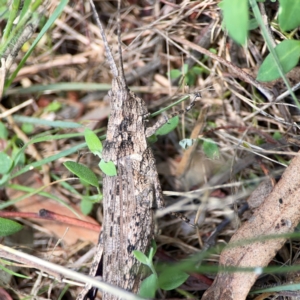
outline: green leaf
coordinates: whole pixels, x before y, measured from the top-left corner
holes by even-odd
[[[182,75],[181,71],[177,69],[173,69],[175,70],[171,70],[170,73],[170,78],[173,79],[171,80],[176,79]]]
[[[192,72],[189,72],[186,74],[185,81],[188,86],[192,86],[195,85],[196,79],[197,77],[195,73],[191,71]]]
[[[183,272],[180,270],[177,271],[173,270],[171,275],[168,269],[164,270],[159,276],[158,281],[158,287],[164,290],[172,290],[178,287],[184,283],[187,279],[189,276],[188,274]]]
[[[158,129],[155,133],[155,135],[165,135],[167,134],[176,128],[179,122],[179,117],[177,116],[174,117],[167,121],[168,122]]]
[[[103,195],[101,194],[97,194],[93,195],[90,195],[86,196],[86,195],[81,198],[85,200],[85,201],[89,201],[91,203],[96,203],[103,199]]]
[[[77,176],[83,181],[97,188],[99,187],[98,180],[96,176],[93,171],[89,170],[91,169],[81,164],[72,161],[68,161],[64,163],[64,166],[71,172]]]
[[[300,25],[300,17],[299,19],[300,11],[300,0],[292,0],[294,1],[288,0],[279,0],[280,5],[279,10],[279,14],[278,18],[279,24],[282,30],[286,31],[294,29]]]
[[[192,68],[192,71],[197,75],[201,75],[204,71],[205,70],[201,67],[196,66]]]
[[[81,211],[84,215],[88,215],[92,210],[94,203],[91,201],[90,201],[84,197],[83,197],[80,203],[80,207]]]
[[[248,33],[249,21],[248,0],[223,0],[219,5],[223,12],[224,21],[226,29],[227,29],[229,34],[233,40],[242,45],[245,45]]]
[[[26,134],[31,134],[33,132],[34,128],[33,124],[25,123],[23,123],[21,129],[22,127],[22,131]]]
[[[189,69],[189,65],[188,64],[184,64],[183,67],[183,75],[189,74],[188,73]]]
[[[282,134],[278,131],[275,131],[273,135],[271,136],[276,140],[278,140],[282,138]]]
[[[256,19],[254,18],[252,19],[250,19],[249,24],[249,28],[247,29],[252,30],[253,30],[257,28],[258,28],[258,23]]]
[[[55,112],[59,110],[60,108],[61,110],[62,105],[61,103],[57,101],[55,101],[51,102],[47,107],[45,107],[44,111],[47,112]]]
[[[2,139],[7,140],[8,136],[8,132],[6,127],[3,122],[0,122],[0,139]]]
[[[103,171],[102,172],[105,174],[109,176],[116,176],[117,174],[117,172],[116,167],[112,161],[106,162],[102,159],[101,160],[99,164],[99,168]]]
[[[143,264],[148,265],[149,265],[149,260],[146,255],[142,252],[138,250],[134,250],[133,253],[133,254],[137,260]]]
[[[95,155],[98,155],[101,159],[101,155],[103,148],[102,144],[100,140],[96,134],[91,130],[87,128],[86,128],[84,132],[85,140],[90,151]]]
[[[150,298],[152,299],[156,296],[155,295],[157,288],[157,277],[154,275],[156,274],[151,274],[151,275],[142,281],[139,293],[139,297],[140,296],[144,298]]]
[[[0,174],[5,174],[9,172],[13,164],[13,162],[11,158],[5,153],[4,152],[0,152]]]
[[[149,254],[149,260],[153,261],[152,260],[157,250],[157,246],[155,240],[152,240],[151,245],[151,246]]]
[[[286,73],[293,69],[297,64],[299,59],[300,53],[300,41],[294,40],[285,40],[279,44],[274,48],[277,54],[284,73]],[[261,66],[260,65],[259,71],[257,76],[257,80],[262,81],[271,81],[280,78],[280,74],[278,70],[274,59],[270,53],[265,59]]]
[[[219,149],[216,143],[211,139],[205,139],[202,146],[204,152],[206,156],[212,159],[220,158],[219,157]]]
[[[158,139],[156,135],[154,133],[153,135],[147,138],[148,143],[150,144],[154,144]]]
[[[13,145],[12,156],[12,157],[14,161],[14,167],[19,166],[24,166],[25,162],[26,159],[25,154],[24,152],[20,153],[19,152],[19,148],[15,145]]]
[[[2,237],[10,235],[15,233],[21,230],[23,227],[22,225],[12,220],[1,218],[0,219],[0,237]]]

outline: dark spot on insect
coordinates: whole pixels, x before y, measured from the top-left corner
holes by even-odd
[[[130,116],[126,117],[122,120],[122,121],[119,126],[119,132],[126,131],[127,131],[127,129],[132,123],[133,118]]]
[[[138,222],[136,222],[135,225],[138,226],[141,224]]]
[[[131,252],[135,250],[135,246],[131,244],[129,244],[127,248],[127,252],[130,254],[133,253]]]
[[[123,140],[120,145],[121,149],[133,149],[133,144],[131,140]]]
[[[112,237],[112,233],[113,229],[114,228],[110,227],[110,237]]]
[[[281,220],[281,226],[287,226],[289,229],[291,227],[292,223],[291,221],[287,219],[288,220],[282,219]]]
[[[281,204],[283,203],[283,199],[281,197],[279,200],[280,205]]]
[[[105,144],[106,149],[110,149],[113,148],[114,144],[114,142],[106,141]]]
[[[279,229],[280,227],[279,223],[277,223],[275,227],[275,229]]]

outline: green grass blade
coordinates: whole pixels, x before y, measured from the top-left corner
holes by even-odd
[[[75,122],[61,121],[53,121],[42,119],[32,117],[28,117],[19,115],[16,115],[13,117],[16,122],[27,123],[37,125],[49,126],[59,128],[80,128],[84,126]]]
[[[20,170],[12,175],[11,175],[9,179],[12,179],[34,168],[40,167],[43,165],[59,159],[63,157],[67,156],[76,152],[84,147],[86,147],[86,143],[82,143],[77,145],[51,156],[25,166],[25,167]]]
[[[107,84],[88,83],[76,82],[71,83],[67,82],[62,82],[64,83],[60,83],[45,85],[34,85],[27,88],[19,88],[7,89],[5,93],[6,96],[18,94],[18,95],[32,93],[52,92],[63,91],[93,91],[91,90],[98,91],[107,91],[111,89],[111,85]]]
[[[19,64],[16,69],[7,81],[5,87],[5,88],[9,87],[17,75],[19,71],[25,63],[28,58],[40,40],[45,34],[46,32],[60,15],[67,4],[69,0],[61,0],[60,3],[55,10],[40,32],[27,52],[24,56]]]

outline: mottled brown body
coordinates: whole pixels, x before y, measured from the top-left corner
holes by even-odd
[[[147,137],[153,134],[158,126],[167,121],[163,120],[153,127],[146,128],[148,111],[143,100],[130,91],[127,87],[121,66],[118,70],[111,54],[101,23],[99,25],[108,57],[108,61],[114,76],[110,93],[109,91],[111,112],[108,124],[107,134],[103,152],[104,161],[113,161],[117,168],[117,176],[110,177],[105,175],[103,181],[103,203],[104,219],[102,240],[103,244],[98,246],[90,272],[90,276],[95,276],[98,271],[101,256],[98,252],[103,249],[102,274],[102,280],[113,285],[137,293],[141,281],[140,262],[136,260],[132,252],[136,250],[146,253],[154,236],[153,207],[159,207],[163,205],[163,200],[154,157],[152,151],[147,144]],[[77,299],[95,299],[95,290],[90,286],[86,286]],[[119,298],[104,292],[103,299],[108,300]]]
[[[104,206],[103,247],[104,251],[103,262],[103,277],[104,281],[136,293],[140,284],[140,264],[134,257],[132,250],[139,250],[146,254],[154,234],[153,207],[162,203],[161,190],[153,154],[147,144],[145,119],[148,114],[144,101],[128,90],[118,79],[114,79],[113,88],[110,93],[111,101],[111,114],[108,126],[107,138],[104,146],[103,157],[104,161],[112,161],[117,165],[118,175],[114,177],[105,176],[103,183]],[[104,294],[104,299],[116,299],[112,296]]]
[[[120,32],[119,36],[119,49],[120,61],[118,69],[110,50],[100,21],[95,11],[95,15],[103,40],[109,64],[113,74],[112,88],[109,93],[111,112],[108,124],[106,140],[103,151],[103,158],[106,162],[111,161],[117,166],[117,176],[110,177],[105,175],[103,181],[103,205],[104,217],[102,241],[98,246],[90,272],[90,276],[96,276],[102,265],[102,277],[103,281],[123,289],[136,293],[142,280],[140,271],[141,263],[134,258],[133,251],[138,250],[144,253],[148,251],[151,241],[154,237],[154,207],[159,208],[165,206],[152,149],[148,147],[147,140],[157,129],[167,122],[168,118],[162,118],[152,127],[147,126],[148,111],[144,101],[128,89],[123,72],[120,45]],[[95,300],[95,290],[87,285],[77,298],[77,300],[88,299]],[[102,300],[114,300],[119,298],[104,292]],[[194,100],[186,110],[187,111],[193,106]],[[185,112],[181,110],[172,116]],[[103,251],[102,263],[99,262]],[[91,0],[91,5],[94,11],[94,5]]]

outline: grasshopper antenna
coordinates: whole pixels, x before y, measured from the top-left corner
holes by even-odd
[[[118,43],[119,61],[119,65],[123,86],[126,86],[127,88],[127,85],[124,72],[123,63],[122,53],[121,42],[121,19],[120,15],[121,7],[121,0],[118,0],[118,8],[117,23],[117,27]]]
[[[119,72],[117,66],[115,62],[111,51],[109,47],[107,39],[102,25],[98,14],[95,7],[93,0],[90,0],[90,4],[92,9],[93,15],[97,24],[98,28],[99,27],[102,38],[104,44],[105,50],[110,67],[114,78],[118,78],[119,76]],[[119,32],[119,28],[120,24],[118,24],[118,30]],[[119,34],[118,32],[119,40],[120,38]],[[119,47],[121,47],[120,45],[120,41],[119,43]],[[120,5],[119,3],[118,6]],[[120,13],[119,11],[118,14]],[[120,55],[121,57],[121,52]]]

